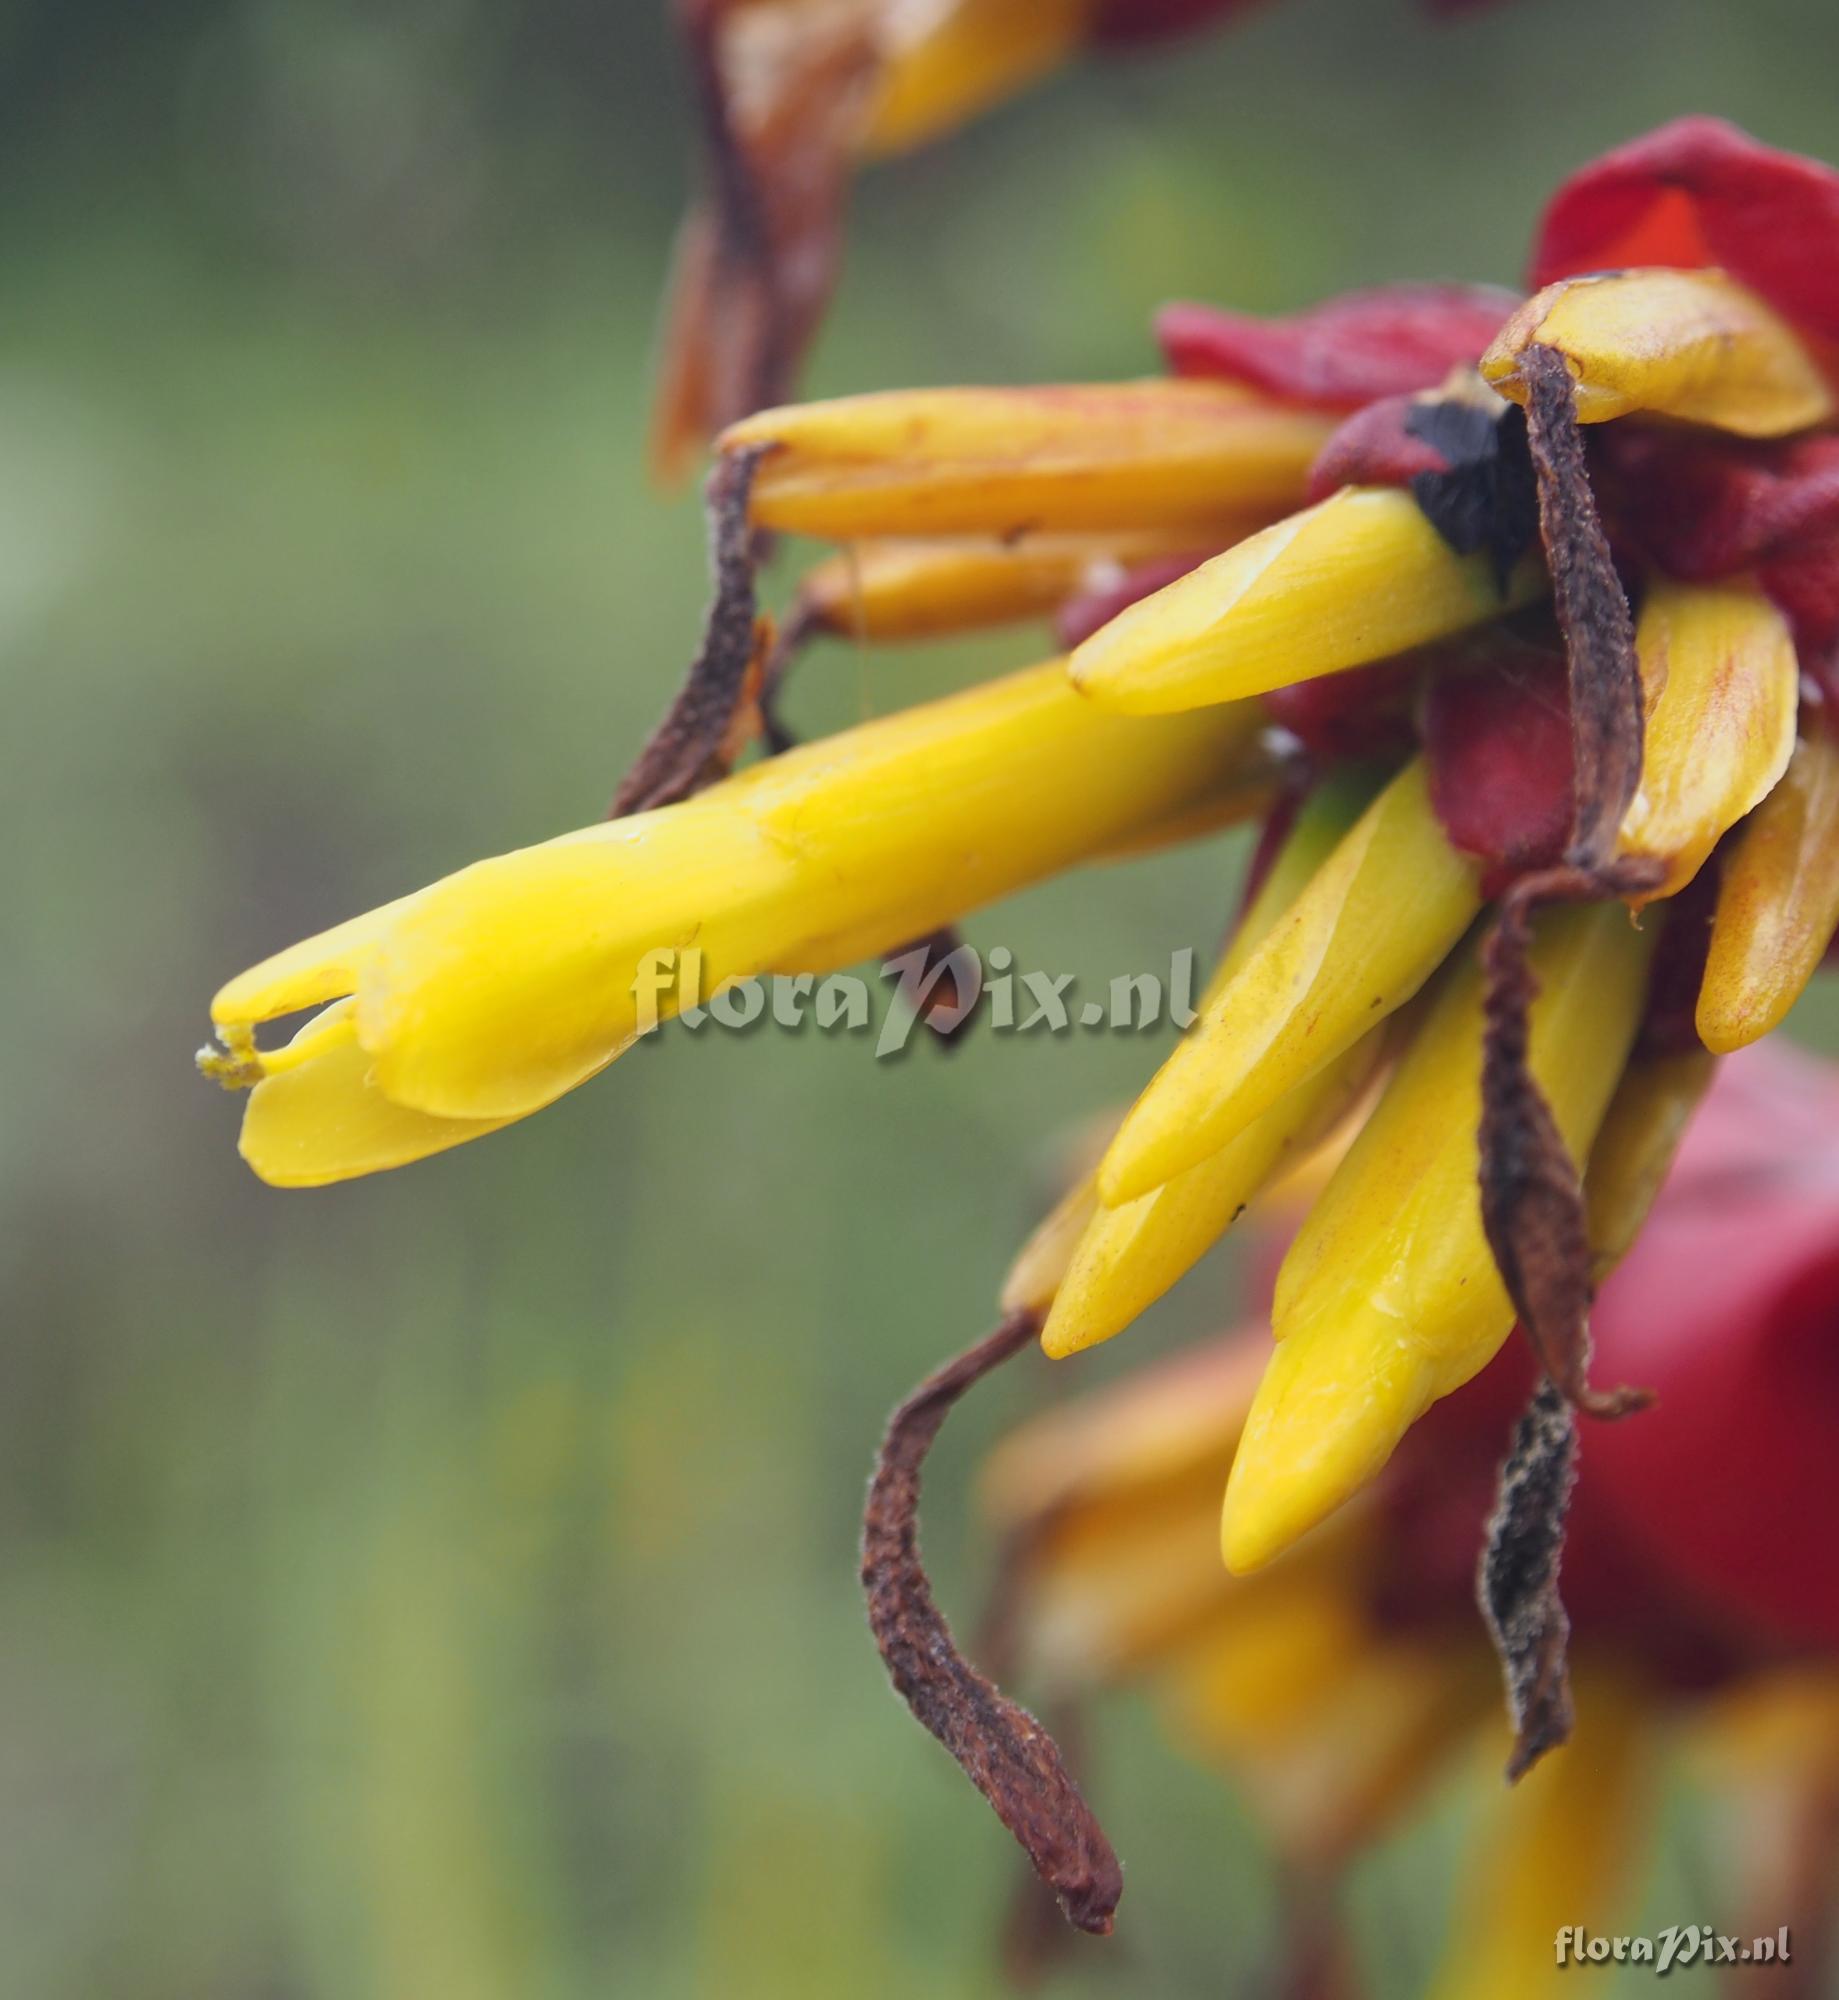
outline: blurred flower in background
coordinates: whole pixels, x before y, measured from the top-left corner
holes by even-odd
[[[686,222],[676,255],[653,445],[654,459],[666,473],[684,470],[720,428],[791,394],[836,282],[848,182],[860,161],[907,151],[934,141],[1085,51],[1107,56],[1203,31],[1257,7],[1261,0],[675,0],[694,68],[704,141],[704,193]],[[1492,0],[1432,0],[1438,12],[1457,12]]]

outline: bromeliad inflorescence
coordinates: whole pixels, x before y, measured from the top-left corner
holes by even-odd
[[[1161,323],[1172,375],[1123,385],[915,391],[770,411],[728,430],[713,483],[718,595],[693,673],[607,823],[477,866],[281,954],[221,990],[208,1069],[251,1090],[242,1149],[265,1179],[303,1185],[402,1164],[525,1116],[611,1062],[642,1029],[640,964],[661,949],[701,951],[708,985],[754,973],[824,970],[930,936],[992,898],[1071,865],[1256,817],[1265,829],[1250,895],[1194,1026],[1010,1275],[1003,1331],[902,1410],[873,1491],[865,1561],[874,1625],[904,1693],[970,1771],[1086,1928],[1108,1928],[1116,1869],[1040,1729],[959,1659],[919,1572],[913,1517],[923,1450],[957,1394],[1034,1334],[1058,1357],[1116,1335],[1192,1266],[1267,1186],[1308,1157],[1330,1162],[1276,1277],[1270,1350],[1230,1461],[1222,1535],[1228,1569],[1261,1570],[1372,1482],[1419,1419],[1482,1371],[1523,1323],[1542,1376],[1491,1524],[1482,1595],[1506,1664],[1521,1770],[1569,1729],[1565,1615],[1555,1584],[1580,1411],[1619,1416],[1644,1399],[1590,1383],[1592,1288],[1632,1243],[1715,1059],[1769,1032],[1810,978],[1839,924],[1839,752],[1826,702],[1839,640],[1839,173],[1692,119],[1609,156],[1561,188],[1539,232],[1530,299],[1450,284],[1379,289],[1274,322],[1181,306]],[[801,651],[827,632],[880,643],[1043,616],[1058,620],[1067,657],[734,771],[750,738],[780,743],[774,699]],[[774,622],[755,603],[755,540],[782,530],[839,542]],[[284,1049],[257,1047],[261,1022],[323,1006]]]

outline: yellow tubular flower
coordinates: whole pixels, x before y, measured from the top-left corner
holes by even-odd
[[[1214,1155],[1147,1194],[1116,1207],[1101,1207],[1089,1182],[1082,1211],[1089,1219],[1071,1249],[1041,1337],[1046,1353],[1061,1359],[1119,1333],[1191,1269],[1270,1180],[1344,1112],[1371,1074],[1380,1038],[1372,1035],[1292,1091]],[[1351,772],[1321,787],[1310,799],[1243,919],[1202,1001],[1204,1010],[1232,980],[1321,867],[1371,794],[1371,781]]]
[[[1715,1074],[1716,1058],[1702,1048],[1633,1063],[1618,1085],[1589,1156],[1584,1183],[1594,1275],[1600,1281],[1631,1248],[1661,1190],[1692,1115]]]
[[[1544,594],[1547,584],[1541,564],[1529,555],[1516,569],[1503,596],[1486,555],[1456,555],[1406,491],[1350,487],[1259,532],[1120,614],[1075,650],[1070,668],[1076,685],[1098,702],[1131,713],[1159,713],[1233,700],[1373,662],[1487,622]]]
[[[751,510],[760,527],[844,541],[867,536],[1013,535],[1021,532],[1204,529],[1229,516],[1277,512],[1300,498],[1310,463],[1332,430],[1329,418],[1274,404],[1236,385],[1198,380],[1156,379],[1129,383],[1030,388],[954,388],[879,393],[765,411],[730,428],[718,442],[724,451],[772,445],[755,478]]]
[[[1721,272],[1655,269],[1562,280],[1540,292],[1514,314],[1481,361],[1482,374],[1500,393],[1523,403],[1527,392],[1517,364],[1527,348],[1536,343],[1559,351],[1575,379],[1578,417],[1588,424],[1642,412],[1711,426],[1747,437],[1778,437],[1828,421],[1834,414],[1833,392],[1796,334],[1762,300]]]
[[[1639,1881],[1653,1815],[1657,1749],[1648,1692],[1610,1672],[1585,1672],[1578,1674],[1576,1735],[1561,1753],[1546,1758],[1510,1790],[1498,1790],[1490,1828],[1478,1847],[1468,1882],[1460,1883],[1453,1902],[1455,1925],[1442,1967],[1430,1986],[1431,2000],[1536,2000],[1575,1993],[1580,1976],[1576,1962],[1560,1967],[1555,1947],[1563,1925],[1601,1933],[1610,1927],[1631,1885]]]
[[[1013,542],[965,539],[872,541],[854,545],[816,565],[801,581],[798,604],[822,629],[866,641],[886,642],[922,639],[1046,616],[1077,592],[1119,576],[1127,565],[1232,543],[1257,526],[1258,522],[1225,519],[1208,527],[1137,535],[1035,535]]]
[[[1478,868],[1448,843],[1431,804],[1422,759],[1407,766],[1366,811],[1310,883],[1221,991],[1133,1107],[1100,1170],[1100,1195],[1111,1206],[1134,1200],[1204,1160],[1352,1047],[1421,988],[1482,907]]]
[[[1280,1270],[1272,1315],[1277,1341],[1228,1484],[1222,1534],[1227,1567],[1247,1572],[1269,1561],[1366,1483],[1429,1404],[1471,1378],[1505,1341],[1515,1317],[1483,1232],[1477,1183],[1483,984],[1478,951],[1472,947],[1450,974],[1366,1125],[1305,1223]],[[1636,931],[1622,906],[1547,911],[1537,922],[1530,961],[1541,990],[1532,1012],[1531,1067],[1574,1157],[1584,1157],[1604,1116],[1639,1021],[1654,930]]]
[[[1696,1029],[1708,1048],[1726,1054],[1758,1040],[1781,1024],[1817,969],[1839,923],[1839,746],[1823,715],[1815,715],[1811,733],[1798,744],[1783,780],[1755,812],[1724,864],[1707,965],[1697,1007]]]
[[[990,899],[1185,814],[1246,782],[1261,719],[1251,710],[1223,715],[1212,728],[1120,724],[1078,700],[1056,662],[852,730],[754,767],[688,803],[596,826],[477,865],[277,956],[226,985],[211,1009],[227,1052],[207,1064],[230,1083],[256,1082],[243,1147],[257,1173],[280,1184],[313,1184],[400,1163],[536,1110],[614,1060],[655,1013],[673,1013],[684,996],[668,965],[655,996],[643,968],[655,951],[698,952],[705,991],[745,974],[830,969],[925,933]],[[356,1005],[320,1021],[278,1055],[254,1050],[257,1023],[349,995]],[[419,1118],[403,1121],[372,1103],[371,1092]]]
[[[257,1078],[245,1111],[239,1150],[261,1178],[277,1186],[312,1185],[384,1170],[425,1158],[500,1129],[509,1120],[441,1118],[394,1101],[370,1083],[372,1059],[356,1039],[356,1003],[349,998],[332,1003],[310,1019],[282,1050],[255,1057]],[[212,1057],[200,1060],[211,1071]]]
[[[1704,586],[1655,581],[1648,592],[1638,624],[1637,641],[1647,714],[1640,785],[1621,827],[1622,852],[1660,857],[1669,865],[1661,883],[1634,903],[1674,896],[1694,878],[1723,834],[1772,792],[1793,756],[1800,670],[1791,634],[1781,614],[1760,592],[1748,585]]]
[[[893,10],[890,45],[883,54],[861,149],[870,156],[900,153],[930,142],[1019,91],[1065,62],[1080,46],[1093,10],[1093,0],[936,0],[932,6]]]

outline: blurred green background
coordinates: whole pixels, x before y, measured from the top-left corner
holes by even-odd
[[[1134,1088],[1161,1046],[1126,1037],[992,1038],[880,1065],[854,1040],[669,1035],[535,1121],[398,1175],[312,1195],[265,1192],[234,1157],[235,1109],[190,1072],[212,986],[261,953],[463,863],[593,818],[692,648],[703,580],[696,508],[648,492],[640,461],[655,301],[688,168],[682,83],[651,0],[118,4],[0,3],[0,644],[4,650],[4,1333],[0,1364],[0,1993],[26,2000],[564,2000],[564,1996],[972,1995],[997,1990],[990,1940],[1016,1875],[1008,1840],[888,1695],[860,1619],[853,1558],[860,1490],[886,1406],[977,1330],[1071,1126]],[[1839,157],[1839,15],[1827,0],[1530,0],[1439,30],[1403,0],[1293,0],[1175,56],[1078,74],[859,189],[848,273],[810,388],[1143,371],[1148,309],[1174,293],[1276,309],[1393,274],[1513,279],[1544,191],[1571,164],[1682,109],[1721,111],[1777,143]],[[1218,1995],[1264,1956],[1271,1877],[1238,1806],[1123,1701],[1099,1720],[1092,1780],[1132,1874],[1122,1937],[1078,1957],[1067,1990]],[[1030,963],[1105,979],[1214,936],[1241,858],[1233,843],[1057,883],[971,924]],[[1389,1992],[1410,1992],[1430,1950],[1461,1808],[1372,1867],[1359,1904]],[[1007,645],[813,660],[791,703],[801,728],[833,726],[1022,656]],[[984,1568],[963,1497],[977,1450],[1040,1388],[997,1383],[940,1448],[927,1529],[944,1596],[967,1624]],[[1133,1339],[1077,1368],[1088,1385],[1216,1319],[1224,1275],[1206,1269]],[[1665,1866],[1691,1879],[1690,1831]]]

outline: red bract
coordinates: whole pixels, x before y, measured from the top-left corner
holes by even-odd
[[[1419,656],[1409,655],[1270,691],[1261,699],[1272,720],[1295,736],[1313,756],[1325,762],[1383,756],[1409,747],[1413,738],[1409,709],[1424,662]]]
[[[1563,854],[1573,809],[1573,748],[1565,660],[1558,648],[1491,633],[1485,640],[1429,649],[1420,729],[1428,766],[1432,803],[1453,845],[1485,862],[1484,892],[1495,896],[1522,872],[1553,865]]]
[[[1683,118],[1602,157],[1567,180],[1545,211],[1532,260],[1531,283],[1536,289],[1566,276],[1632,266],[1721,267],[1769,300],[1785,316],[1824,341],[1839,343],[1839,173],[1818,161],[1770,149],[1723,120],[1700,116]]]
[[[1678,1056],[1704,1051],[1696,1023],[1697,1005],[1704,979],[1722,872],[1720,856],[1715,854],[1689,885],[1667,902],[1663,930],[1654,951],[1646,1007],[1637,1042],[1637,1058]]]
[[[1839,1418],[1839,1086],[1826,1067],[1770,1047],[1728,1061],[1642,1239],[1599,1300],[1594,1326],[1604,1373],[1654,1385],[1658,1405],[1636,1422],[1593,1429],[1586,1443],[1586,1486],[1659,1570],[1712,1604],[1739,1609],[1784,1639],[1839,1646],[1839,1539],[1832,1530],[1834,1440]]]
[[[1349,484],[1409,487],[1415,476],[1447,470],[1447,461],[1434,445],[1408,432],[1405,424],[1417,400],[1413,395],[1399,394],[1377,401],[1353,415],[1334,432],[1311,468],[1306,497],[1311,505]]]
[[[1567,182],[1548,208],[1532,266],[1534,284],[1615,265],[1723,266],[1771,300],[1829,365],[1839,369],[1839,173],[1817,162],[1775,151],[1718,120],[1680,120],[1587,166]],[[1602,426],[1589,445],[1607,526],[1619,550],[1680,581],[1701,583],[1752,573],[1790,621],[1803,662],[1815,677],[1833,678],[1827,663],[1839,657],[1839,438],[1829,433],[1773,443],[1634,423]],[[1177,369],[1239,376],[1279,393],[1308,392],[1332,404],[1337,386],[1363,379],[1372,346],[1396,340],[1399,375],[1423,369],[1436,345],[1385,324],[1385,302],[1426,301],[1425,326],[1447,332],[1459,324],[1461,293],[1448,287],[1361,294],[1260,330],[1258,323],[1183,307],[1167,345]],[[1318,456],[1308,487],[1314,501],[1349,483],[1408,487],[1445,468],[1441,454],[1407,425],[1422,425],[1422,391],[1443,378],[1433,371],[1428,381],[1394,380],[1354,414]]]
[[[1240,381],[1277,397],[1322,407],[1355,409],[1386,396],[1437,386],[1456,367],[1474,365],[1518,302],[1511,294],[1490,287],[1447,284],[1394,285],[1353,293],[1286,317],[1266,319],[1188,302],[1170,305],[1157,316],[1157,335],[1173,372]]]
[[[1839,436],[1819,435],[1782,443],[1766,443],[1611,426],[1601,441],[1605,488],[1611,507],[1639,497],[1635,517],[1646,554],[1683,581],[1716,580],[1766,562],[1821,548],[1839,538]]]
[[[1827,651],[1839,635],[1839,437],[1824,434],[1774,445],[1609,426],[1599,448],[1605,494],[1622,539],[1650,562],[1682,581],[1713,581],[1751,570],[1793,623],[1803,658]]]
[[[1757,574],[1761,585],[1790,621],[1805,674],[1811,674],[1826,692],[1829,702],[1839,696],[1839,661],[1834,655],[1839,643],[1839,543],[1832,543],[1813,556],[1804,556],[1762,566]]]

